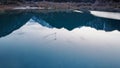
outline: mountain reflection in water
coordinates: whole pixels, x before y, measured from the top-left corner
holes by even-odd
[[[22,12],[20,13],[6,13],[0,14],[0,43],[0,68],[118,68],[120,67],[119,62],[120,64],[120,45],[120,41],[119,43],[120,37],[119,27],[120,25],[120,20],[109,19],[105,18],[96,17],[90,14],[86,13],[65,12],[50,12],[46,13],[28,12]],[[110,32],[105,32],[108,31]]]
[[[76,28],[79,28],[85,26],[94,28],[98,30],[111,31],[116,30],[120,30],[120,20],[109,19],[105,18],[96,17],[90,14],[86,13],[82,13],[68,12],[51,12],[45,13],[29,12],[22,12],[20,13],[6,13],[0,14],[0,24],[1,22],[0,27],[0,37],[5,36],[9,34],[15,30],[19,28],[25,24],[25,23],[31,19],[32,19],[37,22],[45,26],[50,27],[56,28],[61,29],[59,28],[64,28],[68,30],[72,30]]]

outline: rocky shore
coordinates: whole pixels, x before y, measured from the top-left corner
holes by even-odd
[[[29,3],[26,3],[22,4],[24,3],[14,4],[4,5],[0,5],[0,11],[12,10],[16,10],[20,9],[25,10],[34,9],[41,10],[46,9],[50,9],[57,10],[64,9],[77,10],[75,9],[80,10],[92,10],[105,11],[120,12],[120,4],[119,6],[120,3],[104,3],[98,4],[100,3],[93,3],[95,4],[91,3],[81,3],[67,2],[61,2],[63,3],[55,2],[35,2],[33,3],[29,2],[31,3],[27,2]]]

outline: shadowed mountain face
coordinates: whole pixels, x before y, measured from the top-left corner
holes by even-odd
[[[72,29],[85,26],[89,27],[92,27],[98,30],[111,31],[116,30],[120,30],[119,25],[120,27],[120,20],[116,20],[104,18],[96,17],[88,13],[82,13],[68,12],[53,12],[49,13],[45,13],[41,14],[41,13],[36,14],[36,18],[40,19],[40,18],[44,20],[52,26],[59,29],[61,28],[65,28],[69,30],[74,30]]]
[[[0,14],[0,37],[5,36],[9,34],[15,30],[18,29],[26,23],[30,18],[29,14],[23,13],[2,13],[4,14]]]
[[[17,29],[18,29],[28,22],[31,19],[37,22],[43,26],[45,26],[49,28],[56,28],[61,29],[59,28],[64,28],[68,30],[74,30],[72,29],[83,27],[83,26],[95,28],[95,29],[100,30],[108,31],[119,30],[120,32],[120,20],[107,19],[105,18],[96,17],[88,13],[84,13],[68,12],[50,12],[46,13],[30,12],[22,12],[18,13],[4,13],[0,14],[0,37],[1,37],[5,36],[9,34]]]

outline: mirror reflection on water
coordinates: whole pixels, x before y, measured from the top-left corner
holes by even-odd
[[[120,37],[120,20],[107,18],[97,17],[89,13],[68,12],[62,11],[56,12],[14,12],[0,13],[0,68],[118,68],[120,67],[119,62],[120,64],[120,41],[119,43]]]

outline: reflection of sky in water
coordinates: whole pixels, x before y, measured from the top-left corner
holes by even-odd
[[[96,29],[88,27],[76,28],[70,31],[67,30],[63,28],[59,29],[55,28],[50,28],[44,27],[36,22],[36,23],[33,21],[28,21],[26,24],[19,29],[13,32],[9,35],[5,37],[0,38],[0,68],[118,68],[120,67],[119,62],[120,64],[120,49],[120,41],[119,43],[120,37],[120,32],[116,31],[117,30],[110,32],[106,32],[101,30],[97,31]]]
[[[109,12],[107,12],[103,11],[105,12],[101,11],[90,11],[91,13],[92,14],[96,16],[105,18],[114,19],[120,20],[120,13],[118,12],[119,13],[115,12],[117,13]]]

